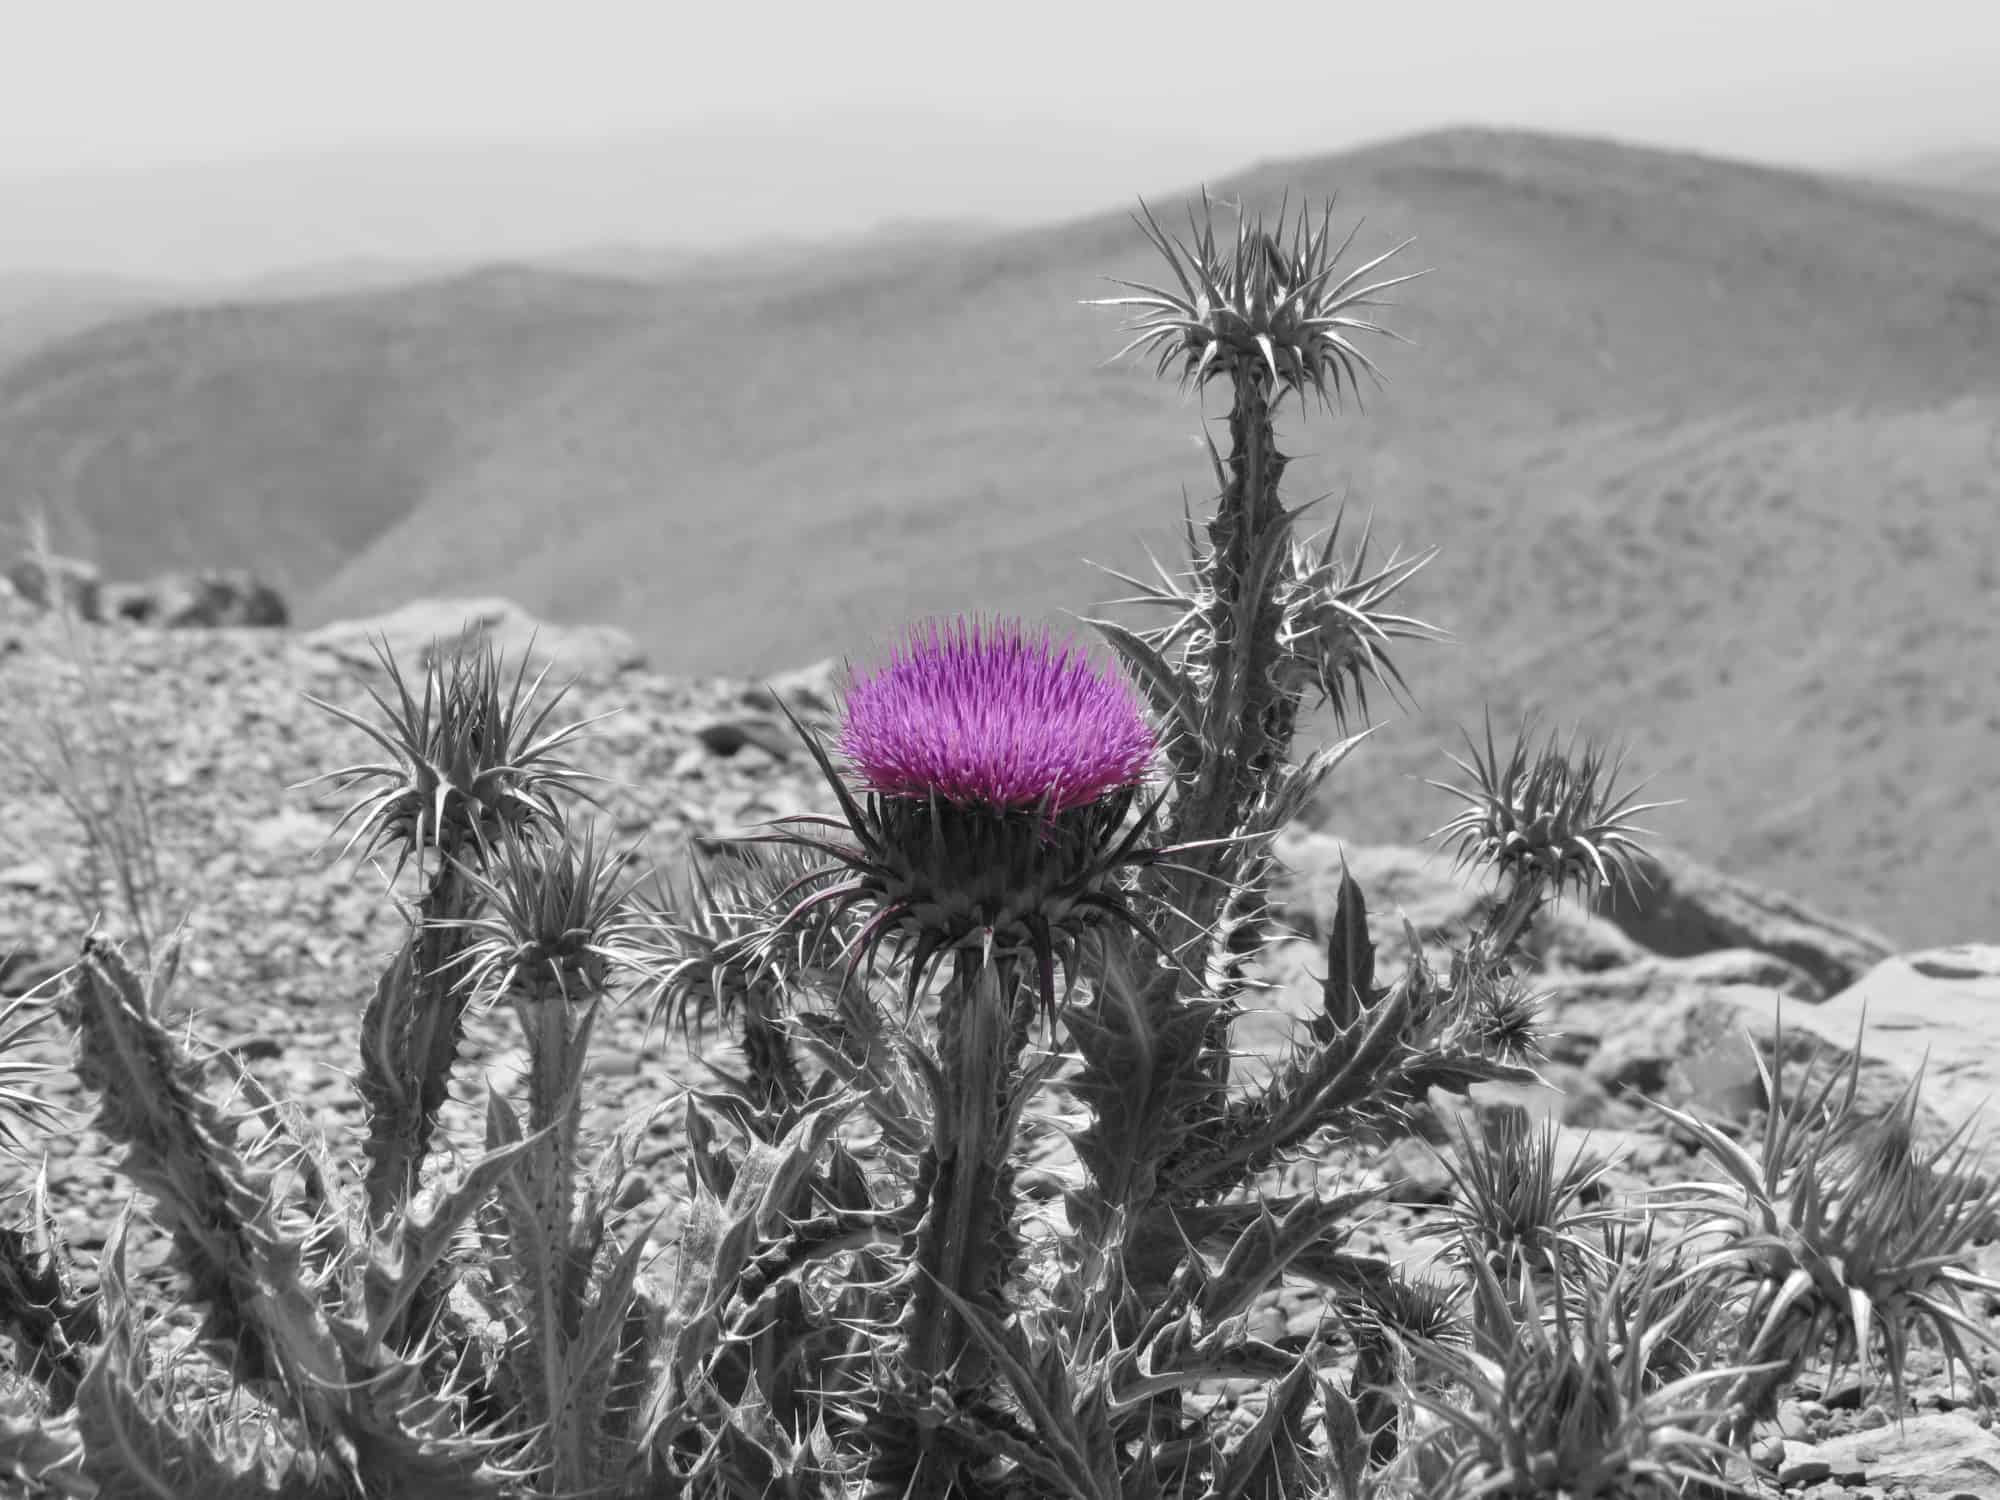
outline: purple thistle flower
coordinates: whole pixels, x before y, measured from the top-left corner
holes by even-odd
[[[1117,672],[1095,666],[1070,639],[1057,646],[1046,631],[1032,638],[1018,621],[997,621],[988,627],[963,619],[915,628],[884,665],[854,680],[847,692],[841,745],[868,788],[887,797],[940,798],[956,805],[1011,809],[1047,806],[1050,816],[1093,803],[1108,793],[1137,785],[1157,747],[1134,688]]]

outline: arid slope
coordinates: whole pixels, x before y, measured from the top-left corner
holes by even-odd
[[[1978,216],[1897,189],[1586,141],[1464,129],[1250,171],[1212,190],[1256,208],[1339,190],[1338,221],[1366,214],[1360,255],[1417,234],[1401,265],[1434,267],[1391,320],[1420,346],[1371,348],[1393,381],[1360,413],[1287,425],[1295,499],[1326,491],[1376,513],[1383,543],[1443,548],[1407,602],[1461,638],[1406,660],[1424,711],[1387,727],[1341,777],[1325,820],[1360,839],[1408,839],[1444,820],[1451,804],[1419,779],[1450,770],[1439,749],[1490,702],[1503,730],[1529,705],[1597,731],[1625,731],[1664,795],[1688,798],[1653,825],[1694,852],[1917,943],[1994,935],[2000,815],[1990,748],[2000,717],[1992,665],[2000,640],[2000,230]],[[97,328],[0,373],[0,485],[78,515],[114,573],[192,557],[260,565],[289,585],[309,621],[384,607],[416,594],[504,592],[553,617],[609,619],[633,630],[669,672],[753,672],[867,646],[910,614],[975,607],[1053,616],[1116,591],[1075,559],[1142,566],[1139,537],[1172,548],[1184,490],[1198,503],[1210,481],[1195,435],[1203,412],[1137,367],[1100,365],[1122,341],[1111,313],[1081,306],[1108,273],[1150,279],[1155,267],[1121,209],[961,247],[884,248],[805,269],[682,272],[647,281],[524,269],[340,299],[166,313]]]

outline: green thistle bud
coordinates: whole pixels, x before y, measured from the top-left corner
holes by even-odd
[[[521,832],[510,835],[486,859],[492,877],[466,865],[461,873],[484,896],[485,915],[450,923],[473,934],[459,959],[470,971],[469,986],[474,993],[528,1007],[554,997],[578,1003],[603,995],[617,975],[643,972],[649,955],[643,945],[643,922],[631,900],[633,886],[618,879],[625,858],[600,845],[593,825],[576,841],[559,820],[545,833]]]
[[[1140,227],[1174,272],[1180,291],[1111,278],[1141,295],[1099,300],[1096,305],[1134,308],[1134,337],[1113,360],[1142,347],[1156,353],[1161,375],[1178,363],[1184,387],[1197,388],[1218,377],[1236,382],[1243,376],[1268,383],[1273,399],[1286,390],[1313,391],[1329,409],[1340,401],[1343,390],[1359,399],[1359,376],[1364,371],[1379,382],[1379,370],[1349,337],[1362,331],[1408,342],[1360,313],[1387,304],[1380,294],[1426,273],[1420,272],[1370,281],[1370,275],[1409,244],[1410,240],[1336,278],[1337,263],[1351,246],[1359,225],[1337,244],[1330,235],[1332,205],[1329,201],[1317,225],[1302,211],[1291,223],[1282,205],[1275,234],[1240,218],[1233,246],[1219,245],[1206,192],[1199,222],[1190,214],[1191,245],[1168,235],[1142,201]]]
[[[1572,884],[1581,891],[1632,885],[1640,847],[1632,835],[1648,832],[1632,824],[1635,817],[1674,802],[1632,803],[1640,788],[1621,793],[1613,786],[1623,765],[1623,755],[1608,760],[1602,749],[1589,745],[1577,756],[1573,744],[1559,749],[1553,736],[1531,761],[1527,743],[1532,726],[1525,726],[1504,764],[1495,748],[1489,712],[1484,757],[1468,734],[1472,762],[1450,757],[1476,783],[1469,789],[1434,781],[1427,783],[1466,800],[1467,808],[1429,837],[1449,836],[1458,846],[1458,865],[1483,857],[1526,889],[1543,882],[1558,892]]]
[[[568,691],[560,688],[538,707],[534,704],[548,671],[528,681],[525,655],[509,686],[501,663],[490,649],[433,661],[426,671],[421,697],[414,696],[385,646],[376,647],[395,696],[394,706],[371,686],[367,691],[382,715],[379,723],[349,709],[307,695],[310,702],[361,730],[388,754],[388,761],[350,766],[315,777],[307,786],[330,780],[342,789],[371,787],[341,818],[334,831],[356,824],[346,849],[360,845],[365,856],[386,843],[397,847],[397,869],[427,848],[458,852],[537,823],[550,824],[558,817],[554,797],[563,792],[582,795],[581,783],[596,779],[562,759],[559,753],[595,719],[548,729],[549,718]]]

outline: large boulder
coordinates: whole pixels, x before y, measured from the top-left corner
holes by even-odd
[[[489,597],[426,599],[372,618],[335,622],[309,633],[304,639],[309,648],[323,651],[352,666],[372,670],[380,665],[377,646],[384,645],[404,673],[420,672],[438,658],[491,645],[511,668],[526,660],[530,677],[553,665],[553,677],[603,678],[646,665],[644,654],[626,632],[606,625],[558,625],[540,621],[510,600]]]
[[[1641,877],[1632,892],[1616,891],[1601,902],[1600,914],[1643,948],[1665,957],[1684,957],[1724,949],[1750,949],[1776,955],[1807,973],[1827,995],[1843,990],[1893,953],[1893,945],[1883,936],[1856,925],[1837,921],[1786,895],[1717,871],[1675,850],[1660,847],[1638,861]]]
[[[7,570],[7,578],[13,590],[22,600],[39,609],[46,610],[60,605],[81,620],[92,623],[102,621],[102,582],[97,566],[84,560],[56,555],[29,555],[16,560]]]

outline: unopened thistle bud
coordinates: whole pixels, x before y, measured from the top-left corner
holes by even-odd
[[[1538,754],[1529,751],[1530,728],[1525,728],[1504,760],[1495,747],[1489,714],[1484,755],[1467,735],[1472,761],[1449,757],[1474,780],[1470,788],[1432,781],[1428,783],[1463,799],[1468,806],[1431,836],[1447,836],[1457,845],[1460,864],[1484,859],[1527,890],[1544,884],[1559,893],[1567,886],[1589,893],[1632,884],[1639,876],[1636,817],[1672,802],[1635,803],[1638,788],[1622,792],[1615,784],[1624,762],[1593,745],[1559,747],[1552,735]]]

